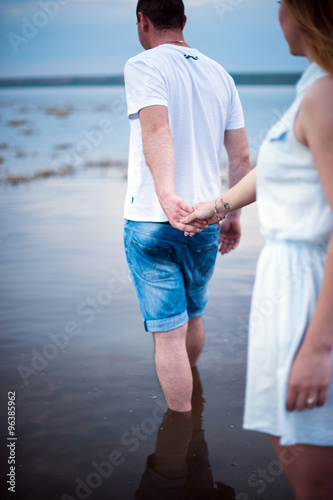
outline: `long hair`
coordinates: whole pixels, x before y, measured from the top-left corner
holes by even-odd
[[[182,0],[139,0],[136,9],[137,18],[139,21],[138,14],[140,12],[147,16],[154,26],[155,29],[160,30],[168,29],[175,30],[182,29],[185,8]]]
[[[310,55],[316,63],[333,76],[333,0],[284,0],[286,7],[289,11],[296,22],[303,35],[305,43]]]

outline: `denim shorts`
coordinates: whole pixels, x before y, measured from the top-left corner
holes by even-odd
[[[192,237],[185,237],[184,233],[174,228],[168,223],[137,222],[125,220],[124,231],[124,240],[126,255],[144,321],[146,331],[154,333],[173,330],[185,324],[190,319],[197,318],[203,315],[209,296],[209,284],[214,268],[219,242],[219,232],[216,225],[211,226]]]

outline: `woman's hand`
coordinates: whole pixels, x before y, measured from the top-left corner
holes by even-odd
[[[200,221],[204,222],[208,225],[217,224],[218,220],[215,214],[214,205],[214,201],[208,202],[202,202],[198,203],[193,206],[194,212],[187,216],[187,217],[180,220],[180,223],[186,224],[189,229],[184,231],[185,236],[194,236],[195,232],[190,231],[190,224],[195,224],[200,223]]]
[[[205,220],[198,220],[192,219],[191,223],[185,225],[181,223],[181,219],[188,216],[193,212],[193,208],[188,205],[185,201],[175,194],[168,194],[168,196],[160,199],[161,206],[167,217],[170,224],[177,229],[181,231],[187,231],[192,233],[190,234],[196,234],[209,226]]]
[[[319,351],[311,350],[302,345],[294,359],[290,373],[287,397],[287,411],[310,409],[319,406],[323,406],[327,398],[327,394],[331,379],[332,371],[332,351],[329,349]]]
[[[210,201],[208,202],[204,202],[198,203],[193,206],[194,212],[189,215],[185,218],[181,219],[181,223],[189,224],[197,220],[204,220],[208,221],[208,224],[216,224],[218,221],[214,211],[214,201]]]

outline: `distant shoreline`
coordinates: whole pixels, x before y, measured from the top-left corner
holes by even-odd
[[[53,77],[13,78],[0,79],[0,88],[40,87],[56,87],[87,86],[124,86],[124,79],[123,75],[116,75],[114,76],[101,76]],[[295,85],[301,76],[301,73],[231,73],[231,76],[234,78],[236,85]]]

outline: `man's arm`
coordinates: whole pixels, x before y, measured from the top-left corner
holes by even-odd
[[[248,145],[245,130],[243,127],[242,129],[232,130],[227,130],[225,133],[224,144],[226,148],[229,162],[228,181],[228,187],[231,188],[235,185],[249,172],[250,164]],[[240,219],[241,209],[229,213],[221,225],[220,234],[220,240],[219,251],[223,254],[228,253],[237,247],[239,243],[241,235],[241,230]]]
[[[186,229],[192,232],[197,232],[207,226],[206,222],[196,221],[192,223],[191,227],[187,227],[182,223],[180,223],[180,219],[192,213],[194,210],[175,193],[175,166],[173,140],[169,124],[167,107],[157,105],[146,107],[140,110],[139,115],[142,131],[143,148],[146,162],[152,174],[154,181],[156,193],[163,210],[172,226],[182,231]]]

